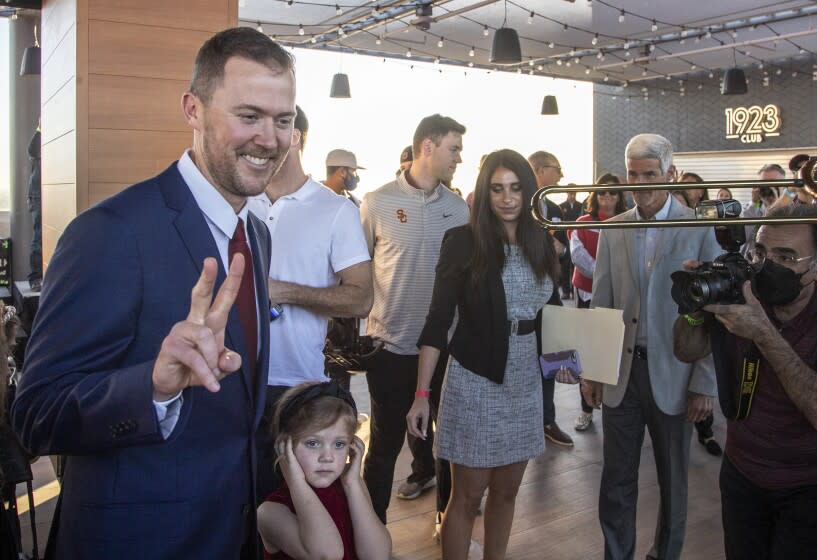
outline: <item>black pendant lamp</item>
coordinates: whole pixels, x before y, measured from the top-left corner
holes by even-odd
[[[490,62],[498,64],[516,64],[521,62],[521,49],[518,35],[515,29],[503,27],[495,31],[490,54]]]
[[[35,25],[34,30],[34,46],[27,47],[24,51],[21,63],[20,72],[20,76],[35,75],[41,75],[41,50],[37,38],[37,29]]]
[[[23,56],[20,71],[20,76],[35,75],[39,75],[41,72],[41,50],[39,46],[32,46],[25,48]]]
[[[559,113],[557,101],[556,97],[553,95],[545,95],[543,102],[541,112],[542,115],[558,115]]]
[[[734,66],[733,68],[727,69],[724,75],[722,83],[721,92],[722,95],[731,95],[746,94],[748,90],[747,83],[744,71]]]
[[[338,73],[333,76],[330,92],[330,98],[351,98],[350,87],[348,77],[348,75],[344,73]]]

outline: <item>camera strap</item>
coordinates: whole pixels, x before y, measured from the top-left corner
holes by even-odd
[[[738,397],[738,406],[734,419],[741,420],[749,416],[754,395],[757,385],[760,369],[761,354],[756,345],[752,343],[751,347],[744,355],[742,364],[742,371]]]

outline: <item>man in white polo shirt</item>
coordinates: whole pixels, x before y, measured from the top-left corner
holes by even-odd
[[[267,187],[265,193],[251,200],[250,209],[265,221],[271,234],[271,263],[268,282],[270,303],[283,309],[280,316],[270,322],[270,358],[266,409],[259,433],[259,498],[263,499],[273,488],[272,466],[274,459],[274,443],[268,430],[276,402],[287,389],[306,381],[326,381],[323,352],[329,316],[365,317],[371,308],[373,297],[370,258],[357,207],[304,173],[301,158],[308,130],[308,122],[302,110],[298,106],[290,152],[279,173]]]

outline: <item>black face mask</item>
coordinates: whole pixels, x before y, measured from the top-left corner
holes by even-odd
[[[766,258],[762,267],[753,280],[755,291],[760,301],[768,305],[774,306],[785,305],[795,300],[799,295],[803,287],[800,282],[801,278],[807,271],[799,274],[788,268]]]

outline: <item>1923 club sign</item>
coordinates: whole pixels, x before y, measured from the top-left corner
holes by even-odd
[[[726,139],[738,139],[743,143],[760,143],[767,137],[780,136],[781,120],[779,107],[770,103],[764,107],[760,106],[725,108],[726,124]]]

